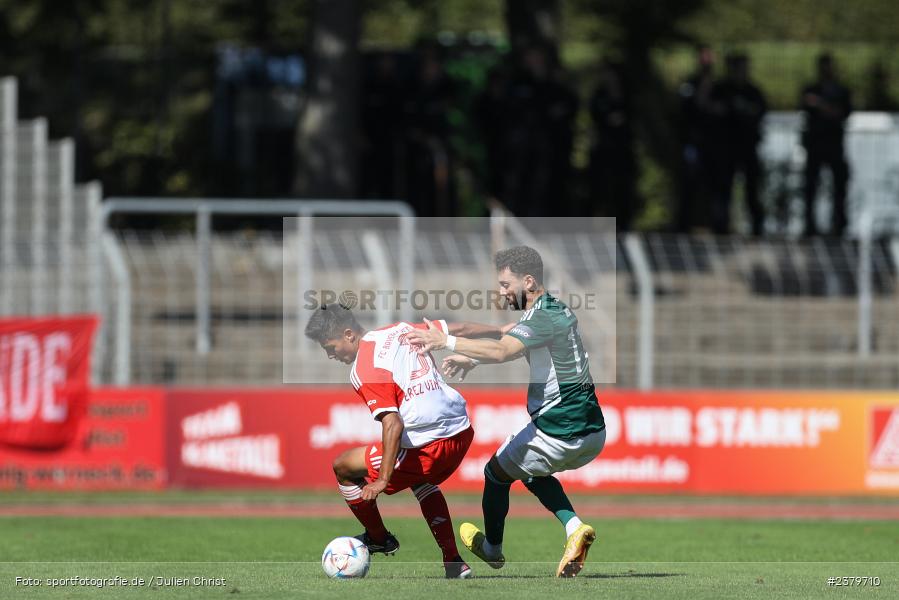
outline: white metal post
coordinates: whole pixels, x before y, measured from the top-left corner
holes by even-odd
[[[414,247],[414,213],[408,205],[393,201],[257,199],[251,200],[221,199],[149,198],[110,198],[103,202],[96,219],[91,219],[100,230],[106,231],[110,215],[116,212],[139,214],[197,214],[206,210],[209,214],[278,215],[300,215],[301,240],[309,240],[309,247],[300,249],[298,265],[301,285],[312,274],[311,217],[318,214],[363,216],[368,215],[393,215],[401,218],[402,238],[409,248]],[[131,282],[126,263],[114,238],[104,238],[103,249],[110,261],[117,288],[116,354],[115,359],[116,380],[130,379],[130,308]],[[401,269],[411,281],[413,260],[411,254],[403,260],[407,264]],[[96,280],[100,280],[98,290],[102,289],[103,270],[99,269]],[[98,344],[97,354],[102,358],[104,348]],[[102,305],[102,297],[96,297],[94,306]],[[300,336],[301,349],[304,336]]]
[[[101,317],[94,346],[94,353],[92,363],[92,382],[95,386],[102,381],[102,373],[106,355],[108,328],[106,324],[107,317],[103,257],[101,242],[101,235],[103,231],[102,214],[102,187],[98,181],[76,186],[75,195],[76,215],[85,214],[85,253],[87,262],[88,284],[87,302],[90,312]]]
[[[102,236],[102,247],[109,264],[116,286],[115,349],[113,380],[116,385],[125,386],[130,384],[131,326],[131,282],[126,261],[113,234],[105,231]]]
[[[370,265],[376,282],[389,282],[391,278],[390,261],[382,240],[376,231],[368,230],[362,230],[359,235],[360,246]],[[376,321],[379,325],[392,322],[390,307],[380,304],[376,308]],[[411,307],[411,301],[406,301],[399,308],[399,314],[404,315],[408,312],[407,307]],[[399,317],[403,321],[408,321],[412,318]],[[400,283],[398,288],[409,290]],[[407,292],[406,298],[410,298],[411,292]],[[413,254],[413,252],[404,253],[401,249],[401,254]]]
[[[210,275],[211,251],[211,213],[207,207],[200,207],[197,212],[196,221],[196,237],[197,251],[196,276],[196,349],[199,355],[205,355],[209,353],[211,347],[210,316],[210,309],[211,295],[210,291],[211,281]]]
[[[868,357],[871,352],[872,298],[872,244],[873,216],[870,209],[863,211],[859,223],[858,266],[857,286],[858,290],[858,355],[862,358]]]
[[[624,245],[637,282],[639,298],[639,307],[637,375],[638,386],[640,390],[650,390],[653,386],[654,351],[653,347],[654,325],[654,292],[651,271],[647,257],[639,237],[632,233],[625,236]]]
[[[14,78],[6,77],[0,79],[0,277],[3,283],[0,287],[0,314],[7,315],[13,313],[13,295],[14,285],[11,280],[16,264],[15,226],[16,170],[17,155],[16,144],[17,94],[17,83]]]
[[[411,295],[415,282],[415,265],[416,249],[415,231],[416,225],[414,216],[399,216],[400,238],[399,261],[399,281],[400,289],[405,290]],[[410,322],[413,316],[411,302],[407,302],[400,307],[399,316],[401,321]]]
[[[19,208],[25,208],[18,215],[18,232],[29,236],[30,258],[28,265],[30,288],[28,310],[29,314],[44,314],[48,312],[47,299],[48,295],[47,266],[47,234],[46,221],[47,185],[47,154],[48,126],[46,118],[39,118],[29,121],[20,123],[18,127],[18,149],[20,160],[17,166],[20,187],[17,191],[17,201]]]
[[[76,250],[74,239],[74,209],[73,205],[74,181],[74,143],[71,137],[50,143],[48,150],[48,170],[52,178],[48,198],[48,214],[55,214],[53,219],[57,241],[57,261],[55,266],[59,275],[57,292],[58,298],[57,310],[64,315],[73,312],[73,255]]]
[[[312,284],[314,265],[313,216],[302,212],[298,217],[297,224],[298,228],[297,233],[297,295],[296,299],[297,349],[301,360],[297,366],[300,370],[300,377],[304,375],[306,353],[312,346],[304,335],[303,308],[303,295],[310,290]]]

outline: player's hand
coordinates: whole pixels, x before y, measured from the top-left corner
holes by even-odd
[[[376,499],[378,495],[384,491],[387,486],[387,482],[379,479],[376,479],[362,488],[362,499],[368,501],[372,501]]]
[[[406,338],[410,343],[419,345],[418,354],[426,354],[433,350],[439,350],[445,347],[446,341],[446,335],[431,321],[425,318],[424,321],[428,326],[428,330],[415,329],[408,333]]]
[[[459,374],[460,376],[459,380],[463,381],[470,370],[474,368],[477,364],[473,359],[457,354],[443,358],[442,365],[443,373],[448,377],[453,377]]]

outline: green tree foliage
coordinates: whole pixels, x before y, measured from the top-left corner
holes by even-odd
[[[52,136],[74,135],[78,144],[78,174],[80,178],[101,178],[107,194],[147,194],[198,195],[230,192],[222,186],[222,166],[214,163],[211,145],[211,112],[216,47],[223,42],[261,46],[272,49],[302,49],[309,13],[307,0],[151,0],[139,2],[132,0],[0,0],[0,73],[16,75],[20,80],[20,112],[23,117],[49,116]]]

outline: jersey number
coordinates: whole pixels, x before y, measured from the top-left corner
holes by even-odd
[[[571,347],[575,363],[576,371],[579,375],[583,369],[581,358],[582,353],[583,355],[583,349],[580,337],[575,326],[574,326],[569,329],[568,339],[571,344]]]
[[[410,352],[416,352],[419,368],[412,371],[410,375],[410,380],[416,380],[426,375],[430,369],[430,363],[426,355],[417,354],[417,350],[408,341],[406,333],[399,336],[399,345],[406,345],[410,346]]]

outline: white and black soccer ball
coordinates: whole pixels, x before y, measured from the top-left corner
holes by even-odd
[[[326,547],[322,556],[322,569],[329,578],[361,578],[366,576],[369,570],[371,561],[369,550],[361,541],[352,537],[339,537],[330,542]]]

